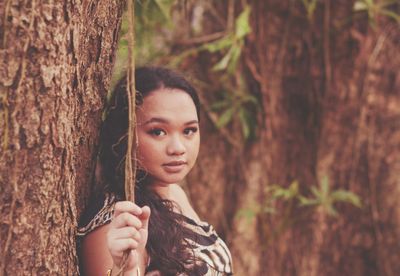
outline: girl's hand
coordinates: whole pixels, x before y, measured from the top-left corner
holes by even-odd
[[[123,254],[126,250],[130,250],[126,268],[127,271],[132,269],[139,265],[139,256],[145,256],[145,248],[148,236],[148,225],[150,214],[150,208],[146,206],[141,208],[132,202],[127,201],[116,202],[114,209],[114,214],[107,236],[107,241],[108,249],[112,257],[115,266],[120,268]]]

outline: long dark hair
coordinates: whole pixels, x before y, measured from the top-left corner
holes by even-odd
[[[151,260],[148,270],[158,270],[164,275],[176,275],[180,273],[191,272],[196,268],[194,256],[190,251],[190,244],[185,240],[193,233],[183,225],[184,217],[173,211],[174,203],[163,199],[149,188],[146,182],[146,172],[138,170],[135,188],[136,203],[140,206],[148,205],[151,209],[151,214],[149,224],[149,234],[146,248]],[[126,86],[126,74],[117,84],[113,93],[105,120],[103,124],[100,139],[101,148],[100,153],[101,175],[103,180],[106,184],[106,190],[113,193],[120,199],[125,198],[124,191],[124,160],[126,152],[126,146],[128,123],[128,108]],[[137,107],[141,105],[145,96],[151,92],[161,88],[171,88],[180,89],[185,92],[192,98],[195,105],[198,117],[200,120],[200,105],[196,91],[184,77],[168,69],[157,67],[143,67],[135,70]]]

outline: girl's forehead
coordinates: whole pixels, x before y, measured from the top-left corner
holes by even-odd
[[[138,121],[141,120],[142,121],[148,119],[152,117],[164,117],[167,119],[180,119],[180,118],[192,120],[197,118],[197,114],[196,107],[192,99],[189,94],[182,90],[178,89],[163,88],[156,90],[145,96],[141,105],[137,107],[137,113]]]

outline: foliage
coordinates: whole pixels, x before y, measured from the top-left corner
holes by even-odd
[[[211,111],[218,111],[220,115],[216,123],[216,128],[221,128],[225,127],[232,121],[237,118],[241,126],[243,137],[247,140],[256,136],[257,112],[261,109],[257,99],[248,90],[246,86],[245,80],[238,64],[245,44],[245,39],[247,35],[251,33],[251,28],[249,20],[251,11],[250,6],[245,6],[243,10],[239,15],[235,21],[235,28],[220,39],[201,46],[198,51],[206,51],[212,54],[222,53],[222,58],[212,67],[212,71],[216,72],[220,71],[226,74],[220,78],[224,81],[226,88],[222,93],[222,99],[216,101],[211,106]]]
[[[165,44],[167,40],[159,38],[161,37],[165,31],[172,29],[172,23],[171,10],[177,2],[174,0],[137,0],[135,3],[135,33],[136,37],[135,46],[135,59],[139,65],[150,62],[167,53],[168,49]],[[127,13],[123,14],[120,32],[120,40],[118,45],[117,56],[118,56],[115,67],[111,86],[113,87],[121,76],[127,65],[128,55],[128,39],[127,35],[128,31],[128,22]]]
[[[386,0],[382,1],[370,0],[358,0],[354,3],[353,10],[356,12],[365,12],[368,14],[368,18],[371,25],[371,26],[375,27],[376,25],[376,18],[379,16],[386,16],[395,20],[399,23],[400,23],[400,15],[397,13],[391,10],[390,7],[391,6],[396,3],[399,3],[399,0]]]
[[[238,217],[244,217],[250,220],[259,215],[275,215],[279,214],[286,226],[291,219],[291,217],[293,206],[301,209],[305,207],[315,207],[310,210],[319,210],[328,215],[336,218],[339,214],[334,205],[338,203],[346,203],[356,207],[361,208],[362,206],[360,198],[352,192],[342,189],[331,190],[328,177],[324,176],[317,186],[311,186],[308,192],[311,193],[311,197],[301,193],[298,181],[293,181],[287,188],[277,185],[269,186],[266,190],[266,198],[263,204],[259,205],[255,205],[248,208],[243,209],[238,212]],[[279,213],[276,206],[281,206]]]
[[[210,110],[218,112],[221,114],[216,122],[216,127],[221,128],[225,127],[236,117],[240,122],[242,130],[242,133],[245,139],[249,139],[255,136],[255,126],[257,123],[256,113],[260,108],[257,98],[249,93],[232,93],[228,91],[221,91],[221,99],[211,104]],[[243,89],[238,91],[244,91]]]
[[[312,21],[314,13],[316,9],[318,0],[301,0],[306,10],[307,16],[307,18],[311,21]]]
[[[305,197],[301,195],[298,197],[300,201],[300,206],[321,206],[324,211],[329,215],[333,216],[337,216],[338,214],[337,210],[332,206],[337,202],[341,202],[348,203],[360,208],[361,206],[361,202],[358,196],[351,192],[341,189],[331,191],[330,189],[328,177],[324,176],[320,183],[320,187],[311,187],[312,198]]]
[[[173,58],[170,62],[171,67],[176,67],[189,58],[204,52],[219,58],[218,62],[213,65],[210,71],[211,75],[214,72],[219,74],[219,83],[223,84],[223,88],[217,93],[220,96],[210,106],[209,111],[219,113],[218,119],[214,123],[218,129],[227,127],[232,121],[237,120],[241,126],[243,138],[246,140],[256,137],[257,114],[261,108],[256,97],[247,89],[246,81],[240,68],[239,63],[245,44],[246,36],[251,33],[250,18],[251,11],[250,6],[246,5],[235,20],[233,30],[229,30],[220,38],[202,45],[188,48]]]
[[[368,18],[371,26],[376,27],[376,21],[377,17],[381,16],[385,16],[389,18],[393,19],[400,23],[400,15],[390,8],[395,4],[399,4],[399,0],[385,0],[381,1],[373,0],[356,0],[352,9],[356,12],[365,12],[368,14]],[[309,21],[312,21],[318,4],[319,0],[301,0],[302,3],[306,11],[307,17]]]
[[[241,55],[244,44],[245,37],[251,32],[251,29],[249,21],[250,11],[251,11],[249,6],[247,5],[238,17],[235,22],[235,29],[222,38],[213,42],[206,44],[201,47],[201,50],[206,50],[212,53],[225,51],[226,52],[224,56],[212,69],[214,71],[222,71],[227,70],[228,74],[233,74],[237,67],[237,63]]]
[[[171,11],[175,4],[176,0],[143,0],[139,1],[136,1],[135,11],[136,25],[136,34],[137,38],[136,42],[137,56],[141,61],[148,61],[153,58],[154,58],[163,53],[163,45],[158,38],[160,35],[164,35],[166,30],[172,29],[173,25],[172,22]]]

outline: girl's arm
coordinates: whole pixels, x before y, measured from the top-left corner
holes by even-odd
[[[107,270],[112,269],[112,275],[115,275],[120,270],[121,262],[124,251],[131,250],[124,275],[129,275],[136,276],[138,266],[143,276],[146,266],[147,254],[145,249],[148,233],[148,222],[150,214],[150,209],[146,207],[141,208],[131,202],[124,201],[115,203],[114,217],[111,223],[100,227],[90,233],[83,239],[81,255],[83,274],[89,276],[94,275],[96,276],[107,275]]]

